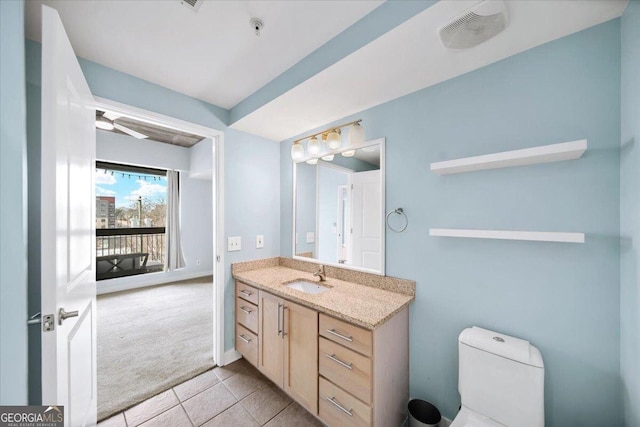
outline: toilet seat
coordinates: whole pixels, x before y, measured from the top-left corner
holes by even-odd
[[[482,415],[470,409],[463,406],[449,427],[506,427],[505,425],[485,416]]]

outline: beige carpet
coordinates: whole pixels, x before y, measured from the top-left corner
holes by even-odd
[[[98,419],[102,420],[115,413],[119,412],[213,367],[213,331],[212,276],[148,288],[98,296],[97,302],[97,365]]]

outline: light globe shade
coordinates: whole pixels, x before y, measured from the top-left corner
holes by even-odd
[[[307,144],[307,150],[310,156],[311,155],[315,155],[319,154],[322,150],[322,147],[320,142],[317,137],[313,136],[315,137],[310,138]]]
[[[316,157],[315,159],[311,159],[306,161],[307,164],[314,165],[318,163],[318,159]]]
[[[327,147],[331,150],[335,150],[339,148],[342,144],[341,135],[337,132],[334,130],[327,135],[326,141]]]
[[[291,151],[291,156],[294,161],[298,161],[304,158],[305,156],[304,147],[299,142],[292,144]]]
[[[353,157],[355,154],[355,150],[348,150],[350,151],[341,152],[342,156],[347,157]]]
[[[365,132],[363,127],[357,123],[352,125],[349,131],[349,135],[348,137],[350,146],[355,146],[361,144],[365,142]]]
[[[323,156],[322,159],[322,160],[327,161],[333,161],[334,157],[334,154],[330,154],[330,155]]]

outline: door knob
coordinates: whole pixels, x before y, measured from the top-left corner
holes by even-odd
[[[78,317],[79,313],[76,309],[76,311],[67,312],[63,309],[65,308],[60,308],[58,314],[59,319],[58,321],[59,325],[62,325],[63,321],[68,318],[74,317]]]

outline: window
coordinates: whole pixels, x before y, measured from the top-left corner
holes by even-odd
[[[96,279],[100,280],[164,270],[167,187],[166,170],[161,170],[113,163],[97,162],[95,180],[96,202]]]

